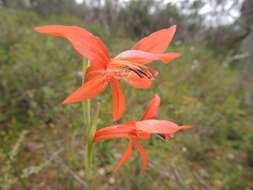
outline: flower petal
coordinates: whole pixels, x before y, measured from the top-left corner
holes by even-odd
[[[126,76],[122,78],[129,84],[136,88],[145,89],[150,88],[152,84],[152,80],[146,77],[141,77],[134,73],[130,73]]]
[[[97,143],[97,142],[109,139],[120,138],[129,138],[129,137],[128,133],[120,133],[116,132],[118,133],[113,133],[101,135],[96,135],[93,140],[93,143]]]
[[[84,100],[89,99],[98,95],[105,89],[108,84],[108,81],[106,77],[102,75],[99,75],[93,78],[93,79],[86,82],[79,88],[75,91],[68,97],[64,100],[63,104],[68,104],[78,102],[82,100]]]
[[[92,62],[91,64],[86,70],[85,72],[84,70],[85,74],[85,82],[89,82],[88,81],[93,79],[94,78],[95,78],[99,75],[105,75],[105,70],[103,69],[97,68],[97,67],[92,65]]]
[[[136,128],[145,132],[153,134],[173,134],[179,131],[184,129],[188,129],[192,127],[190,126],[179,126],[175,123],[167,120],[144,120],[136,123]]]
[[[116,56],[115,59],[128,60],[126,61],[134,62],[138,63],[145,64],[149,63],[153,61],[161,61],[164,63],[169,63],[175,59],[180,57],[180,54],[176,53],[177,52],[165,53],[155,53],[138,50],[129,50],[125,51]]]
[[[120,138],[122,134],[126,134],[129,135],[135,131],[136,130],[132,127],[126,128],[120,128],[112,126],[104,128],[98,130],[97,132],[96,130],[95,138],[100,138],[102,136],[106,136],[115,135],[116,138],[117,136],[118,133]]]
[[[105,45],[102,41],[101,39],[96,36],[95,36],[83,28],[76,26],[51,25],[47,26],[43,26],[37,27],[35,29],[36,32],[48,34],[54,36],[66,38],[70,42],[77,52],[81,54],[83,56],[88,58],[94,65],[105,68],[107,64],[109,61],[109,54],[107,49]]]
[[[133,134],[136,130],[136,122],[135,120],[131,120],[131,121],[121,124],[116,125],[112,125],[107,127],[102,128],[96,131],[95,136],[95,138],[100,138],[100,136],[114,135],[116,136],[118,134],[122,135],[123,134],[129,134],[127,135]]]
[[[125,97],[120,87],[120,85],[118,81],[116,79],[112,78],[111,81],[112,92],[113,104],[113,121],[115,121],[119,119],[124,112],[125,110]]]
[[[142,176],[147,168],[148,164],[148,158],[144,148],[143,147],[136,139],[133,144],[135,145],[141,156],[143,162],[141,172]]]
[[[166,29],[163,29],[153,33],[146,37],[142,39],[134,45],[132,49],[137,50],[141,50],[156,53],[162,53],[166,50],[172,39],[176,31],[176,27],[175,25],[171,27]]]
[[[147,133],[143,131],[139,130],[137,130],[136,133],[137,138],[143,140],[148,140],[150,137],[151,136],[150,133]]]
[[[156,115],[158,111],[158,109],[160,105],[160,97],[157,95],[155,95],[153,99],[150,101],[150,105],[149,106],[142,117],[141,120],[146,120],[151,119],[156,116]]]
[[[169,64],[170,63],[181,56],[179,53],[175,52],[171,52],[169,53],[168,53],[157,55],[157,60],[159,60],[166,64]]]
[[[173,134],[158,134],[158,136],[162,138],[162,139],[166,141],[170,140],[173,136]],[[180,131],[184,129],[189,129],[193,127],[191,126],[179,126],[181,129],[178,130]]]
[[[133,141],[130,137],[129,139],[129,143],[127,149],[123,154],[120,160],[117,164],[113,170],[114,173],[121,167],[130,159],[132,152],[133,145]]]

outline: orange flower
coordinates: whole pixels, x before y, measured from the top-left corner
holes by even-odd
[[[139,142],[139,140],[148,140],[151,134],[157,134],[164,135],[167,137],[171,137],[175,133],[182,130],[191,128],[191,126],[179,126],[171,121],[165,120],[155,120],[153,119],[157,113],[160,103],[160,98],[156,95],[151,101],[149,107],[144,114],[141,121],[136,122],[135,120],[125,123],[102,128],[96,131],[94,139],[94,143],[107,139],[116,138],[128,138],[129,140],[127,150],[123,154],[120,160],[112,171],[115,172],[130,159],[132,152],[133,147],[136,147],[141,156],[142,160],[143,160],[143,164],[141,172],[143,174],[148,165],[148,161],[146,153],[143,147]]]
[[[78,89],[72,93],[69,97],[65,99],[63,103],[67,104],[89,99],[100,94],[108,85],[110,83],[112,87],[113,105],[113,120],[119,119],[125,110],[125,98],[119,84],[118,79],[122,79],[131,85],[137,88],[147,88],[151,87],[152,79],[159,73],[151,68],[146,66],[145,64],[155,61],[161,61],[165,63],[168,63],[180,56],[179,54],[174,52],[168,53],[163,53],[167,48],[171,41],[176,31],[176,26],[175,26],[155,32],[144,38],[134,45],[131,50],[124,51],[112,59],[110,56],[108,50],[101,39],[82,28],[75,26],[49,25],[51,26],[47,26],[35,27],[36,32],[48,34],[54,36],[66,38],[76,50],[76,51],[89,60],[91,64],[86,72],[85,83]]]

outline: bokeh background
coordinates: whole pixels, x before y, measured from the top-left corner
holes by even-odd
[[[120,189],[137,190],[156,189],[167,190],[249,190],[253,189],[253,18],[253,0],[105,0],[0,0],[0,189],[28,190],[58,190],[103,189],[116,190]],[[65,40],[38,34],[33,31],[34,26],[48,24],[78,25],[86,28],[103,39],[108,46],[113,55],[129,48],[139,39],[156,30],[177,24],[177,32],[172,44],[167,50],[180,52],[182,57],[168,66],[157,62],[151,65],[161,72],[150,90],[137,90],[122,83],[127,100],[127,111],[121,121],[126,121],[132,117],[139,118],[155,93],[160,95],[162,101],[158,116],[161,119],[169,119],[180,124],[192,124],[194,128],[176,135],[172,140],[166,143],[154,136],[150,141],[144,143],[150,161],[149,168],[144,177],[138,174],[142,163],[136,151],[130,162],[114,175],[110,173],[127,145],[127,140],[111,140],[96,144],[94,163],[94,179],[90,187],[87,187],[84,166],[84,147],[85,137],[80,104],[61,106],[62,100],[81,83],[80,75],[82,59]],[[109,88],[104,94],[92,100],[93,107],[102,106],[98,127],[100,128],[111,124],[111,93]]]

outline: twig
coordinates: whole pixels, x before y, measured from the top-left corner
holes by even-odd
[[[17,142],[15,144],[9,155],[11,160],[14,161],[16,157],[17,153],[18,154],[20,147],[24,140],[26,135],[28,132],[29,131],[23,130],[19,137]]]
[[[176,168],[177,167],[171,166],[171,168],[174,174],[175,178],[175,180],[179,186],[181,186],[183,189],[190,190],[192,189],[192,187],[185,184],[184,181],[181,176],[180,173]]]
[[[66,173],[70,175],[81,187],[86,188],[88,187],[88,184],[82,179],[77,175],[76,175],[74,171],[63,162],[63,160],[61,160],[58,156],[57,154],[55,158],[54,159],[54,160],[57,164],[59,167],[60,168]]]
[[[192,190],[192,188],[187,186],[184,184],[181,176],[178,171],[178,170],[175,169],[175,167],[171,166],[171,172],[167,172],[163,170],[165,169],[161,169],[161,167],[154,163],[155,162],[150,161],[149,165],[151,169],[155,170],[157,172],[161,175],[168,178],[170,180],[174,181],[179,187],[183,189]]]
[[[206,181],[202,178],[195,172],[193,172],[194,177],[195,177],[200,184],[207,190],[213,190]]]
[[[235,55],[226,59],[223,63],[224,66],[228,66],[230,64],[234,61],[236,61],[244,59],[250,56],[249,52],[245,52],[247,53],[237,54]]]
[[[149,168],[152,169],[157,172],[161,175],[169,179],[169,180],[173,180],[174,181],[175,180],[173,175],[172,175],[168,172],[167,172],[160,168],[160,166],[159,166],[155,163],[151,161],[149,161]]]
[[[40,165],[38,166],[33,166],[28,168],[24,170],[22,176],[20,177],[24,178],[28,178],[30,175],[39,173],[39,172],[51,163],[64,149],[62,148],[60,149],[54,153],[52,155],[50,158]]]
[[[175,179],[178,185],[182,187],[186,187],[185,186],[184,184],[181,176],[177,169],[175,167],[171,166],[175,177]]]
[[[9,152],[4,149],[3,150],[5,151],[3,151],[6,157],[7,161],[5,165],[2,166],[4,167],[3,171],[5,171],[3,176],[0,176],[6,179],[11,178],[11,173],[13,172],[14,177],[17,177],[12,181],[5,180],[4,184],[0,184],[3,186],[3,189],[9,189],[13,184],[16,181],[20,182],[20,183],[24,189],[28,189],[28,188],[25,183],[20,174],[20,171],[17,169],[15,161],[16,161],[16,157],[23,142],[27,133],[28,133],[25,129],[20,135],[12,150]]]

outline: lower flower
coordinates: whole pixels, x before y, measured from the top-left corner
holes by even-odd
[[[112,171],[115,172],[121,167],[130,159],[134,146],[140,154],[143,162],[141,172],[143,175],[148,165],[148,160],[147,155],[143,147],[139,142],[141,140],[148,140],[152,134],[157,134],[166,138],[167,139],[176,133],[182,130],[192,128],[191,126],[179,126],[175,123],[167,120],[157,120],[153,119],[157,113],[160,103],[160,98],[156,95],[151,101],[149,107],[144,114],[141,121],[137,121],[133,120],[129,122],[121,124],[114,125],[97,130],[95,136],[93,140],[94,143],[108,139],[117,138],[128,138],[129,141],[127,149],[123,154],[120,160]]]

